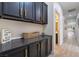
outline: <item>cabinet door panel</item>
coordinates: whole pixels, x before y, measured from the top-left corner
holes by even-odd
[[[25,57],[25,50],[18,50],[20,51],[10,52],[7,57]]]
[[[3,14],[6,15],[13,16],[20,17],[20,3],[18,2],[4,2],[3,5]]]
[[[40,2],[36,2],[36,21],[41,23],[42,17],[42,3]]]
[[[33,13],[32,15],[32,19],[35,23],[36,18],[35,20],[36,14],[35,3],[36,2],[32,2],[33,4],[33,11],[32,9]]]
[[[37,50],[38,46],[37,44],[32,44],[30,45],[29,46],[29,50],[28,54],[29,52],[29,57],[37,57],[38,55],[38,48]]]
[[[45,57],[46,55],[46,40],[43,40],[41,43],[41,57]]]
[[[50,53],[51,49],[50,51],[51,46],[50,43],[50,39],[48,39],[48,54],[50,54]]]
[[[50,37],[50,51],[52,51],[52,37]]]
[[[32,2],[25,2],[24,4],[25,16],[25,17],[27,20],[30,19],[32,20],[33,18],[34,7],[34,3]]]
[[[52,37],[48,37],[48,45],[47,49],[48,47],[47,55],[49,55],[51,53],[52,49]]]
[[[45,23],[46,25],[47,21],[47,6],[44,2],[43,5],[43,23]]]
[[[0,57],[25,57],[25,53],[26,55],[25,50],[24,48],[19,48],[17,49],[16,49],[4,52],[0,54]]]
[[[0,16],[2,12],[2,3],[0,1]]]

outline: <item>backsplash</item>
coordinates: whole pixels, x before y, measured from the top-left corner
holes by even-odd
[[[21,38],[22,36],[20,35],[24,32],[36,32],[34,31],[40,32],[41,35],[42,31],[42,25],[38,24],[29,23],[25,22],[15,21],[10,20],[0,19],[0,28],[7,28],[12,34],[12,38],[11,36],[12,39]]]

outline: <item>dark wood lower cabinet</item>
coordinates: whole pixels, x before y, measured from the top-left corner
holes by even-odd
[[[46,40],[42,40],[44,41],[41,41],[41,57],[45,57],[46,55],[46,48],[47,44],[46,46]]]
[[[25,57],[25,50],[21,50],[17,51],[9,53],[8,54],[7,56],[10,57]]]
[[[0,53],[0,57],[25,57],[25,53],[26,55],[25,50],[26,49],[14,49],[16,50],[6,52],[1,54]]]
[[[30,45],[28,47],[28,57],[38,57],[38,43],[35,43]]]
[[[51,53],[52,49],[52,37],[47,37],[49,38],[44,39],[41,41],[37,43],[32,43],[34,44],[29,45],[28,52],[28,56],[31,57],[45,57],[49,55]]]
[[[29,45],[28,50],[28,56],[31,57],[44,57],[48,56],[51,51],[50,52],[51,48],[50,39],[49,40],[47,39],[43,39],[43,40],[37,43],[32,43],[34,44]],[[49,41],[49,42],[48,43],[48,41]],[[49,49],[48,50],[48,48],[49,48]]]
[[[50,54],[52,51],[52,37],[50,37]]]
[[[52,37],[49,37],[45,38],[39,41],[31,43],[23,47],[18,48],[10,50],[11,51],[5,51],[7,52],[0,53],[0,57],[26,57],[24,56],[29,57],[45,57],[49,55],[51,53],[52,49]]]
[[[47,56],[51,53],[52,49],[52,39],[53,38],[49,37],[47,43]]]

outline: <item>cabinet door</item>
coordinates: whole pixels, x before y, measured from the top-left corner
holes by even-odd
[[[48,40],[48,56],[50,54],[51,50],[51,44],[50,46],[51,43],[49,38]]]
[[[5,15],[15,17],[20,17],[20,3],[18,2],[4,2],[3,5],[3,15]]]
[[[41,57],[45,57],[46,55],[46,41],[45,38],[42,42],[41,40]]]
[[[47,12],[48,7],[47,9],[48,6],[44,3],[43,4],[43,23],[46,24],[47,24],[47,14],[48,10]]]
[[[51,39],[48,39],[48,54],[52,53],[51,52]]]
[[[0,1],[0,17],[2,13],[2,3]]]
[[[52,35],[50,38],[50,51],[52,51]]]
[[[36,2],[36,22],[38,23],[42,23],[42,12],[43,14],[42,7],[42,2]]]
[[[47,49],[47,55],[49,55],[51,53],[52,49],[52,37],[48,37]]]
[[[35,9],[34,11],[35,7],[34,9],[34,3],[32,2],[25,2],[24,5],[24,18],[26,18],[28,22],[29,21],[34,21],[35,19],[34,20],[34,16],[35,12],[34,14]]]
[[[26,49],[20,48],[18,49],[17,49],[5,52],[0,54],[0,57],[25,57],[25,53],[26,55],[25,50]]]
[[[16,49],[9,52],[7,52],[7,57],[25,57],[25,55],[26,53],[24,48],[18,48],[20,49]]]
[[[35,42],[34,44],[30,44],[28,49],[28,53],[29,55],[27,56],[32,57],[37,57],[38,55],[38,48],[37,50],[38,46]]]

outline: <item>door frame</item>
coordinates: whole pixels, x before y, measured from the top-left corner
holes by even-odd
[[[55,37],[56,37],[56,32],[58,35],[58,39],[57,37],[58,41],[58,44],[56,44],[56,38],[55,39],[55,43],[56,45],[60,45],[60,23],[59,19],[60,21],[60,16],[59,12],[55,11]],[[56,22],[58,22],[58,26],[56,23]],[[58,27],[59,28],[56,27],[57,25]]]

